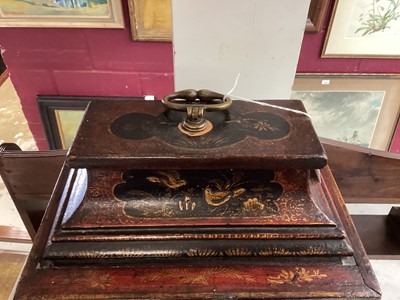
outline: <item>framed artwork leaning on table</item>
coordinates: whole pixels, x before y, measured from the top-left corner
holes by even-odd
[[[344,74],[297,74],[292,91],[291,99],[301,99],[312,119],[313,124],[319,136],[329,138],[380,150],[388,150],[391,144],[394,132],[398,121],[400,108],[400,75],[366,75]]]
[[[68,149],[71,145],[74,139],[86,109],[90,101],[115,100],[143,100],[143,97],[103,97],[69,96],[49,96],[39,95],[37,98],[37,102],[43,126],[50,149]]]

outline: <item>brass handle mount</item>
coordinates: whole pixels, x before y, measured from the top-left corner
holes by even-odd
[[[204,111],[211,111],[226,110],[231,106],[232,102],[231,98],[222,94],[212,91],[204,89],[197,91],[193,89],[188,89],[175,92],[175,93],[166,95],[162,100],[162,102],[166,108],[179,111],[186,111],[187,115],[185,119],[181,124],[182,128],[187,131],[193,133],[200,132],[206,129],[208,123],[212,124],[204,118]]]

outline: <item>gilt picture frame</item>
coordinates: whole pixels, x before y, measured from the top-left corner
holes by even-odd
[[[171,4],[171,0],[128,0],[132,35],[133,40],[138,41],[163,41],[168,42],[172,41],[172,25]],[[329,0],[311,0],[305,31],[311,33],[321,31],[322,27],[327,11],[329,4]],[[158,18],[161,20],[159,26],[154,26],[155,20],[153,20]]]
[[[309,6],[308,16],[306,24],[305,31],[308,33],[316,33],[321,31],[325,18],[327,14],[329,4],[329,0],[311,0],[310,7]]]
[[[292,99],[302,100],[307,110],[311,116],[318,135],[384,151],[389,150],[398,121],[400,110],[400,103],[398,99],[400,95],[400,76],[392,74],[383,75],[377,74],[325,74],[314,73],[302,74],[298,73],[296,76],[292,90]]]
[[[60,28],[124,28],[124,24],[121,0],[31,0],[27,1],[13,0],[2,0],[0,3],[0,27],[32,27],[39,28],[43,27]]]
[[[133,41],[149,41],[168,42],[172,41],[172,14],[171,12],[172,8],[171,0],[128,0],[129,11],[132,37]]]
[[[47,141],[48,141],[49,149],[67,149],[71,146],[83,117],[85,111],[88,105],[91,101],[114,100],[143,100],[143,97],[99,97],[77,96],[62,96],[40,95],[37,98],[37,103]]]
[[[400,2],[387,0],[336,0],[334,6],[323,48],[321,57],[344,57],[377,58],[396,58],[400,57]]]

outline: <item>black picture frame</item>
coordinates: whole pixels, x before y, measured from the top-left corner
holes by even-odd
[[[46,95],[37,95],[37,103],[41,119],[45,133],[49,148],[50,149],[68,149],[68,147],[63,139],[63,134],[61,130],[60,123],[58,116],[60,111],[79,111],[84,112],[91,101],[114,100],[144,100],[144,97],[130,97],[84,96],[68,96]]]

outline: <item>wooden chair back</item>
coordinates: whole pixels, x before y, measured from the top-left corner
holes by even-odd
[[[36,151],[23,151],[15,144],[8,143],[0,145],[0,172],[1,176],[29,234],[33,240],[41,221],[64,161],[66,154],[66,150]]]
[[[328,157],[328,162],[343,197],[346,203],[381,204],[400,204],[400,155],[353,145],[324,138],[320,138]],[[367,215],[365,214],[352,215],[352,218],[367,253],[370,258],[379,259],[400,259],[400,207],[392,207],[388,215],[382,215],[371,213]]]
[[[362,147],[325,138],[320,138],[328,157],[328,164],[331,169],[343,197],[347,203],[395,203],[400,204],[400,154],[391,153]]]

